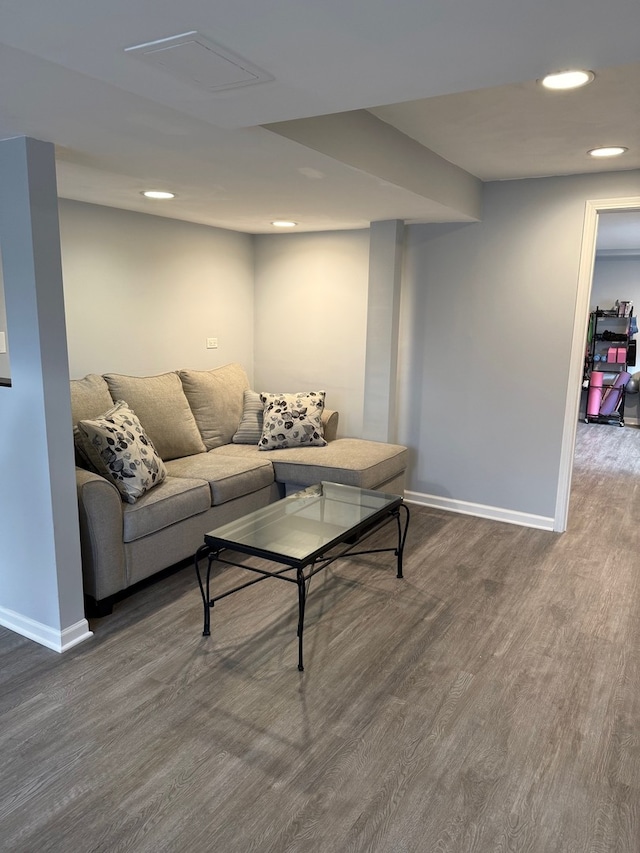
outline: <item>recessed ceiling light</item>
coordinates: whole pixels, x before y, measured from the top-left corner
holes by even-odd
[[[153,190],[143,191],[142,195],[148,198],[157,200],[162,199],[170,199],[175,198],[175,194],[170,192],[165,191]]]
[[[589,150],[587,153],[592,157],[601,158],[620,156],[628,150],[626,147],[618,146],[609,146],[607,147],[601,147]]]
[[[271,224],[277,227],[285,228],[289,228],[297,226],[297,222],[292,221],[288,220],[276,220],[271,222]]]
[[[592,82],[595,77],[594,73],[590,71],[578,70],[570,70],[568,71],[555,72],[545,76],[540,82],[545,88],[553,90],[565,90],[578,88]]]

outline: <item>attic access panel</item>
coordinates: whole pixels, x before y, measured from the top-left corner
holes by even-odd
[[[206,38],[196,31],[190,31],[182,34],[125,48],[126,53],[168,73],[189,79],[197,85],[211,91],[220,91],[255,84],[274,79],[268,73]]]

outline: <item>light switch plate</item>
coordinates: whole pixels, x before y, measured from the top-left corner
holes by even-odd
[[[218,339],[215,337],[208,337],[206,340],[206,347],[210,349],[213,349],[218,347]]]
[[[6,345],[6,337],[5,332],[0,332],[0,353],[5,353],[7,352]]]

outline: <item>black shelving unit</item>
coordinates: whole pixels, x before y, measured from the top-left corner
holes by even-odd
[[[583,386],[587,388],[587,399],[585,403],[584,423],[595,423],[617,425],[624,428],[625,386],[621,388],[620,399],[615,408],[610,414],[588,414],[589,391],[592,385],[592,377],[594,373],[602,373],[602,395],[603,401],[606,392],[613,387],[619,375],[635,364],[635,342],[631,340],[630,330],[633,311],[632,307],[626,308],[627,303],[621,303],[620,307],[609,310],[597,308],[590,313],[583,381]]]

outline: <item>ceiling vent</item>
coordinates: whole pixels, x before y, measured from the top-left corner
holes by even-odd
[[[171,74],[187,78],[197,85],[213,92],[255,84],[273,79],[272,76],[224,48],[212,42],[196,31],[190,31],[182,34],[125,48],[126,53]]]

